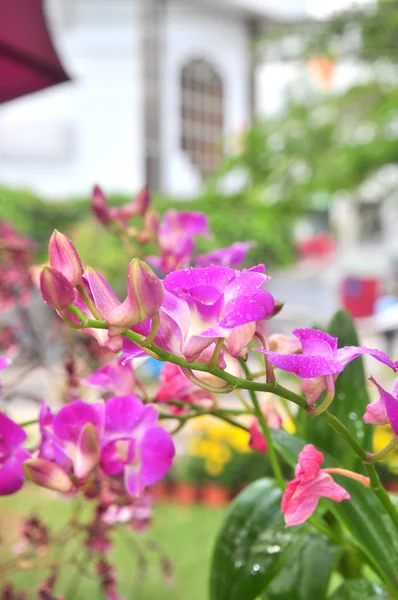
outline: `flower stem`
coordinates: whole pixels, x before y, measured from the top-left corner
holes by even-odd
[[[331,474],[339,475],[344,476],[357,481],[361,483],[366,487],[370,487],[371,483],[369,477],[360,474],[343,468],[323,468],[322,471]]]
[[[151,327],[151,329],[147,337],[141,341],[142,346],[149,346],[153,341],[158,331],[160,323],[159,313],[157,313],[152,316]]]
[[[100,314],[92,300],[83,284],[79,284],[75,287],[81,296],[87,307],[95,318],[96,319],[102,319],[102,315]]]
[[[308,414],[313,417],[319,416],[328,409],[334,398],[335,390],[334,379],[332,375],[328,375],[324,377],[326,392],[325,398],[319,406],[313,408],[309,406],[307,409]]]
[[[381,460],[385,458],[398,444],[398,437],[394,437],[388,444],[387,446],[378,452],[374,453],[368,453],[366,458],[366,462],[369,463],[373,463]]]
[[[371,486],[373,490],[379,499],[390,516],[397,530],[398,530],[398,513],[396,508],[392,502],[387,492],[381,483],[377,472],[374,465],[368,463],[364,465],[369,477],[371,482]]]
[[[26,421],[19,423],[19,426],[23,428],[28,427],[30,426],[38,423],[38,419],[34,419]]]
[[[365,461],[367,457],[367,451],[359,445],[346,426],[342,422],[329,412],[327,410],[319,416],[324,420],[334,429],[339,436],[343,438],[346,443],[350,446],[358,457],[363,461]]]
[[[219,338],[216,343],[214,351],[209,362],[209,366],[212,367],[217,367],[220,355],[224,342],[224,338]]]
[[[284,490],[286,486],[285,480],[281,469],[276,451],[273,442],[270,429],[265,417],[261,409],[255,390],[251,389],[249,393],[251,399],[254,407],[254,411],[265,438],[268,449],[268,453],[270,464],[279,487]],[[244,361],[240,361],[243,369],[248,379],[252,377],[249,369],[247,365]]]

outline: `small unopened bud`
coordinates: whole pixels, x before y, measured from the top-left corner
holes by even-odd
[[[145,185],[142,189],[137,195],[134,202],[135,207],[138,214],[144,216],[149,208],[150,202],[150,193],[148,185]]]
[[[55,269],[50,267],[44,267],[41,272],[40,277],[40,285],[41,293],[45,303],[51,308],[55,310],[60,310],[66,307],[74,301],[74,290],[72,286],[62,273]]]
[[[79,479],[86,479],[89,474],[97,465],[99,461],[99,447],[98,440],[95,428],[91,423],[87,423],[81,431],[78,442],[76,456],[73,462],[74,472],[75,476]]]
[[[139,259],[133,259],[130,263],[128,269],[128,294],[126,299],[123,303],[108,314],[106,320],[110,328],[111,335],[115,335],[143,322],[157,313],[161,307],[164,297],[164,292],[162,284],[159,279],[148,265]]]
[[[80,283],[83,275],[83,267],[79,256],[76,249],[71,241],[68,237],[56,230],[54,230],[49,243],[49,253],[50,265],[57,270],[60,271],[73,287]]]
[[[63,493],[70,492],[73,486],[72,482],[66,473],[56,464],[47,460],[38,458],[36,459],[31,459],[24,462],[23,467],[25,475],[28,479],[40,486]]]
[[[112,219],[110,211],[108,207],[107,200],[105,196],[100,187],[96,185],[93,190],[91,202],[91,209],[94,214],[99,221],[105,226],[107,226],[111,223]]]

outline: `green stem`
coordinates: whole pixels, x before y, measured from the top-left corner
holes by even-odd
[[[265,438],[268,449],[268,453],[270,464],[279,487],[284,490],[286,486],[285,480],[281,469],[276,451],[273,442],[270,429],[261,408],[255,390],[249,390],[249,394],[253,404],[255,413]],[[243,369],[248,379],[251,380],[251,374],[247,365],[244,361],[240,361]]]
[[[218,367],[210,367],[207,363],[189,362],[184,358],[173,354],[152,343],[144,348],[149,354],[154,355],[160,360],[173,363],[192,370],[210,373],[231,384],[234,389],[244,389],[257,391],[270,392],[282,397],[304,408],[307,408],[307,401],[301,396],[291,391],[276,383],[263,383],[242,379],[224,371]],[[108,329],[108,326],[104,320],[87,319],[86,316],[73,305],[70,305],[67,309],[84,322],[84,328],[91,328]],[[126,330],[123,335],[141,347],[145,337],[131,330]]]
[[[224,338],[219,338],[216,343],[214,351],[212,356],[209,362],[209,366],[212,367],[217,367],[220,355],[224,342]]]
[[[339,436],[343,438],[348,445],[352,448],[355,453],[362,461],[366,461],[367,456],[368,452],[359,445],[346,426],[342,422],[329,412],[327,410],[319,416],[327,422],[336,432]]]
[[[23,428],[28,427],[30,426],[38,423],[38,419],[34,419],[26,421],[19,423],[19,426]]]
[[[378,497],[381,502],[390,516],[397,530],[398,530],[398,513],[396,508],[392,502],[387,492],[381,483],[377,472],[373,464],[365,463],[365,468],[369,477],[371,482],[371,486],[373,490]]]
[[[150,332],[146,338],[142,340],[142,344],[145,348],[145,346],[149,346],[153,341],[158,331],[160,323],[159,313],[157,313],[152,316],[151,327],[151,328]]]
[[[387,446],[378,452],[374,453],[368,453],[367,455],[366,462],[369,463],[373,463],[379,461],[383,459],[397,446],[398,442],[398,437],[394,437],[388,444]]]
[[[75,287],[81,296],[87,307],[95,318],[96,319],[102,319],[102,315],[100,314],[95,305],[91,299],[86,289],[83,284],[79,284]]]

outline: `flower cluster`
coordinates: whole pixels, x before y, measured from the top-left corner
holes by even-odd
[[[39,420],[42,437],[38,457],[24,462],[25,475],[38,484],[64,493],[76,490],[90,484],[90,476],[98,469],[107,476],[123,476],[125,489],[131,496],[139,496],[145,488],[158,482],[167,472],[171,466],[174,455],[174,445],[171,437],[163,428],[157,425],[158,413],[153,405],[144,405],[136,395],[112,397],[105,402],[90,404],[80,401],[73,402],[62,408],[54,415],[46,404],[42,403]]]
[[[134,200],[122,206],[111,207],[99,187],[94,188],[92,210],[99,221],[129,244],[133,238],[138,244],[157,242],[158,255],[147,258],[157,273],[141,259],[133,258],[127,267],[127,295],[120,301],[103,275],[83,263],[71,240],[56,230],[49,241],[49,262],[40,273],[40,287],[43,299],[69,327],[90,335],[111,358],[106,364],[95,362],[95,371],[81,380],[72,351],[67,355],[66,368],[70,393],[54,412],[43,399],[37,421],[39,438],[34,445],[22,426],[0,411],[0,496],[20,491],[26,479],[64,495],[96,502],[89,521],[78,525],[88,554],[95,557],[96,574],[105,597],[118,599],[115,568],[107,556],[112,544],[112,532],[122,524],[135,532],[145,529],[151,521],[152,505],[151,488],[165,477],[174,462],[175,448],[172,435],[192,419],[218,420],[228,431],[228,448],[220,442],[216,426],[200,439],[190,438],[191,453],[205,459],[205,468],[211,476],[220,475],[235,451],[253,459],[250,449],[268,454],[269,462],[282,493],[281,509],[287,526],[299,525],[311,517],[322,497],[337,502],[351,499],[348,491],[333,479],[333,475],[348,477],[376,490],[377,474],[370,466],[398,444],[398,379],[389,391],[371,376],[379,397],[362,409],[365,424],[390,425],[395,438],[378,453],[367,452],[329,409],[336,395],[335,382],[350,362],[365,354],[377,360],[389,374],[398,372],[398,365],[382,351],[364,346],[339,346],[337,338],[319,329],[294,329],[293,337],[269,333],[268,321],[283,308],[266,288],[269,279],[262,264],[243,270],[232,268],[243,261],[252,244],[236,242],[228,248],[214,250],[208,254],[195,255],[195,236],[210,236],[207,219],[202,213],[168,210],[160,220],[151,206],[147,187]],[[310,443],[314,437],[290,445],[286,455],[281,450],[287,431],[275,431],[296,418],[289,401],[306,411],[308,418],[321,417],[343,437],[367,467],[370,478],[342,468],[328,466],[333,459],[326,457],[326,468],[321,468],[325,456]],[[36,517],[25,521],[22,544],[39,555],[46,553],[52,536]],[[150,357],[164,363],[158,384],[144,386],[134,359]],[[278,461],[278,452],[286,459],[295,447],[301,448],[293,480],[286,485],[283,468]],[[280,370],[297,376],[302,394],[282,387]],[[55,573],[50,575],[40,588],[41,597],[54,598]],[[82,401],[81,383],[91,388],[95,401]],[[382,506],[395,518],[381,487],[377,491]],[[218,394],[235,394],[235,403],[218,401]],[[165,577],[170,579],[171,563],[162,556]],[[9,359],[0,358],[0,370],[9,365]],[[169,418],[174,429],[160,425]],[[9,244],[13,239],[12,232],[5,230]],[[329,524],[321,522],[320,528],[327,533]],[[256,370],[251,367],[256,358],[259,364]],[[8,588],[9,597],[15,596],[12,588]],[[282,408],[278,395],[286,401]],[[354,487],[347,487],[354,498]]]
[[[159,272],[166,274],[180,268],[186,268],[192,265],[205,267],[210,265],[235,267],[244,262],[250,249],[255,246],[255,242],[235,242],[230,246],[214,250],[206,254],[194,254],[196,236],[211,237],[207,216],[203,213],[195,211],[185,211],[167,210],[161,218],[151,206],[151,201],[148,187],[144,187],[139,193],[135,199],[119,207],[109,207],[107,199],[99,186],[95,186],[92,194],[91,207],[93,213],[103,226],[114,230],[116,234],[122,237],[127,236],[142,245],[154,240],[158,247],[158,255],[148,256],[148,263]]]

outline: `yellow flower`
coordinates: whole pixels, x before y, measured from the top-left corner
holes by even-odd
[[[393,439],[394,435],[389,425],[374,427],[373,440],[373,449],[375,453],[383,449]],[[398,449],[396,448],[382,461],[387,464],[391,471],[398,471]]]

